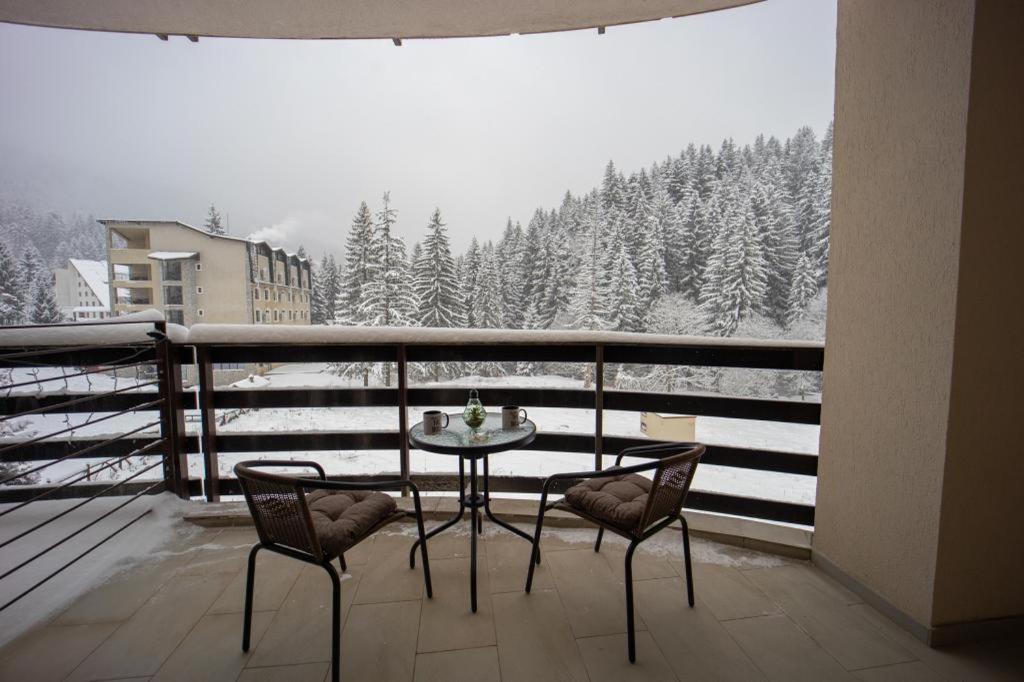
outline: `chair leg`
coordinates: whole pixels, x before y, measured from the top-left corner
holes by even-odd
[[[242,650],[247,652],[250,647],[251,626],[256,559],[258,551],[263,547],[259,542],[252,547],[249,555],[247,572],[243,629]]]
[[[538,516],[529,564],[528,573],[525,588],[525,592],[529,593],[531,591],[535,565],[539,563],[539,555],[540,557],[539,545],[542,531],[546,499],[542,496],[539,509]]]
[[[343,572],[347,572],[347,565],[343,554],[341,554],[338,558],[339,563],[340,567]]]
[[[340,648],[341,626],[341,583],[338,574],[330,562],[325,562],[323,566],[331,578],[332,584],[332,653],[331,678],[332,682],[340,682]]]
[[[598,529],[598,533],[597,538],[594,549],[595,552],[599,552],[603,537],[604,528],[602,527]]]
[[[423,520],[423,516],[420,508],[418,495],[415,500],[416,506],[416,519],[419,538],[419,545],[421,554],[426,593],[428,598],[432,598],[432,586],[428,556],[428,552]]]
[[[632,559],[634,551],[638,543],[634,540],[630,545],[625,555],[625,578],[627,621],[628,655],[630,663],[634,663],[636,659],[635,646],[635,628],[632,572]]]
[[[694,595],[690,548],[688,532],[688,526],[686,521],[681,514],[679,518],[681,522],[684,553],[684,559],[687,589],[688,602],[690,607],[694,607]]]

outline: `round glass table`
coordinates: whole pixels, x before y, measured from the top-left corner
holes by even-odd
[[[470,581],[471,611],[477,612],[476,566],[477,562],[477,535],[482,533],[483,512],[493,522],[532,543],[533,537],[496,517],[490,508],[489,487],[488,455],[529,445],[536,438],[536,425],[527,419],[515,429],[503,430],[501,414],[489,414],[481,427],[474,432],[463,422],[461,413],[449,415],[449,426],[437,434],[429,435],[424,434],[422,422],[415,425],[408,431],[411,447],[434,453],[459,456],[459,509],[455,516],[425,534],[426,540],[458,523],[469,509],[472,527],[470,532],[471,556]],[[482,495],[478,490],[478,478],[477,465],[478,459],[483,461],[482,480]],[[470,490],[466,493],[465,464],[468,459],[470,470]],[[416,540],[410,552],[410,565],[415,566],[415,553],[420,541]]]

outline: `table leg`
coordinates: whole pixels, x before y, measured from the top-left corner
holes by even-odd
[[[428,539],[451,527],[461,520],[467,507],[465,495],[465,480],[464,461],[460,456],[459,461],[459,509],[455,515],[437,527],[424,534],[424,539]],[[414,569],[416,552],[420,542],[418,538],[414,543],[410,551],[410,567]]]
[[[471,526],[471,558],[470,577],[471,599],[471,609],[474,614],[477,610],[477,578],[476,574],[477,562],[477,537],[478,533]],[[472,458],[470,463],[471,491],[471,498],[473,503],[471,517],[474,526],[479,511],[477,507],[479,503],[478,497],[477,474],[477,466],[476,459]]]
[[[527,533],[496,517],[489,505],[490,501],[489,494],[489,471],[488,456],[483,456],[483,485],[484,509],[487,516],[491,521],[499,525],[509,531],[533,543],[533,537]],[[538,555],[537,563],[539,564],[540,560]]]

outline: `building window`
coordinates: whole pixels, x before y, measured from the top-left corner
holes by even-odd
[[[270,313],[268,309],[264,309],[264,323],[270,323],[271,319],[270,317]]]
[[[180,309],[166,309],[165,314],[167,322],[175,324],[184,325],[184,320],[183,311]]]
[[[203,291],[203,287],[201,286],[197,286],[196,289],[196,293],[200,295],[204,293]]]
[[[182,265],[180,261],[163,261],[163,279],[167,281],[181,281],[182,277]]]
[[[204,315],[204,311],[203,309],[199,309],[198,308],[197,313],[199,317],[203,317]]]
[[[261,320],[261,311],[257,310],[255,310],[255,322],[260,324]]]
[[[198,262],[195,265],[195,270],[197,271],[201,271],[202,269],[202,264]]]
[[[264,300],[269,300],[270,298],[270,294],[269,289],[264,289],[263,292],[263,296]]]
[[[164,301],[166,305],[181,305],[183,302],[182,286],[164,286]]]
[[[253,292],[253,299],[255,300],[259,300],[259,291],[258,289],[254,289]]]

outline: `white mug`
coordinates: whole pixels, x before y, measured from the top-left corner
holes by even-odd
[[[449,426],[449,415],[438,410],[428,410],[423,413],[423,430],[425,435],[436,435]]]
[[[502,406],[502,429],[509,430],[517,428],[527,419],[527,411],[516,406]]]

